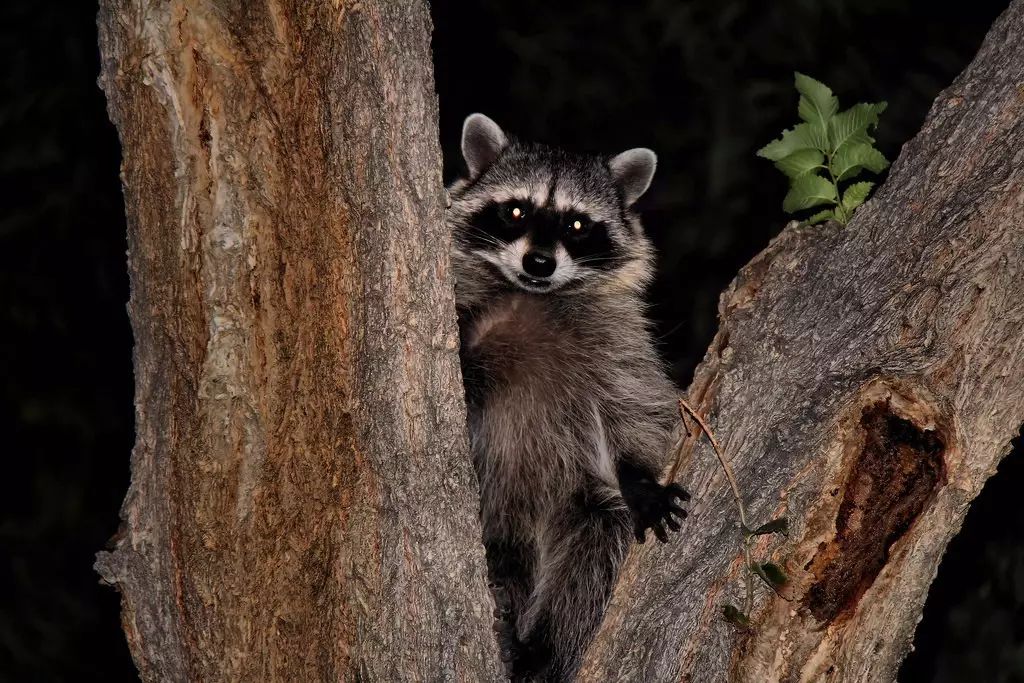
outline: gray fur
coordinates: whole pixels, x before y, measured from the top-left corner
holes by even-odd
[[[461,149],[471,177],[475,177],[494,162],[508,142],[506,136],[497,124],[487,116],[478,113],[468,117],[464,123]]]
[[[551,665],[538,676],[545,680],[570,680],[601,618],[617,569],[632,539],[630,513],[623,501],[615,468],[625,455],[656,474],[663,468],[675,415],[676,390],[666,375],[654,347],[641,296],[652,274],[652,248],[630,206],[649,184],[654,159],[631,150],[619,169],[630,184],[625,188],[618,184],[608,159],[578,155],[508,139],[489,118],[485,138],[506,140],[487,166],[472,168],[485,154],[467,158],[472,176],[450,186],[451,205],[447,219],[454,236],[453,256],[467,386],[472,451],[481,489],[481,519],[490,562],[506,543],[527,549],[524,580],[505,584],[519,638],[528,641],[537,625],[545,623],[554,650]],[[490,203],[531,197],[539,204],[576,207],[608,225],[608,233],[622,257],[613,269],[600,270],[559,262],[567,276],[553,291],[536,294],[495,264],[512,247],[496,240],[485,250],[471,244],[473,214]],[[473,115],[465,127],[479,136],[480,120]],[[469,389],[470,374],[480,386]]]
[[[655,172],[657,159],[655,153],[649,149],[643,148],[636,148],[628,150],[613,157],[609,162],[609,168],[616,183],[622,188],[623,200],[627,206],[631,206],[648,188]]]

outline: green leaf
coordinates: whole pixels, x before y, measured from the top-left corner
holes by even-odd
[[[799,93],[798,114],[803,121],[757,151],[758,156],[768,159],[790,179],[790,188],[783,202],[783,209],[790,214],[820,207],[805,223],[812,224],[827,220],[834,220],[845,225],[855,210],[866,198],[871,188],[870,184],[854,183],[839,199],[839,185],[865,171],[880,173],[890,164],[875,146],[871,133],[878,124],[879,116],[887,107],[886,103],[860,103],[840,113],[837,98],[826,85],[802,73],[795,73],[795,86]],[[743,528],[748,537],[755,533]]]
[[[881,153],[867,142],[851,141],[840,147],[832,158],[831,169],[837,180],[843,180],[857,175],[863,168],[875,173],[879,173],[888,167],[889,163]]]
[[[843,145],[849,142],[861,142],[870,144],[875,141],[868,133],[868,129],[878,125],[878,117],[885,109],[888,103],[882,102],[873,104],[859,103],[848,109],[836,115],[829,121],[828,130],[830,149],[837,150]]]
[[[731,604],[723,604],[722,611],[725,620],[742,629],[747,629],[750,625],[749,617],[738,608]]]
[[[830,120],[836,113],[838,109],[838,101],[829,88],[822,83],[797,71],[795,75],[795,85],[797,90],[801,95],[798,106],[799,117],[806,122],[819,125],[827,129]]]
[[[783,588],[788,582],[788,576],[782,568],[776,564],[768,562],[760,564],[762,571],[769,581],[773,588]]]
[[[843,210],[852,215],[853,210],[859,206],[865,201],[874,185],[874,183],[869,181],[865,181],[852,184],[844,190],[841,203]]]
[[[784,517],[780,517],[764,524],[749,532],[749,535],[755,536],[779,533],[779,534],[788,535],[788,520]],[[829,209],[827,213],[833,213]]]
[[[775,162],[775,166],[790,178],[796,178],[815,169],[823,167],[824,158],[824,154],[820,151],[816,149],[802,149],[780,160]]]
[[[837,189],[829,180],[817,175],[807,174],[793,180],[789,191],[783,201],[783,210],[788,213],[792,213],[824,204],[837,203]]]
[[[801,150],[815,149],[827,152],[829,143],[827,129],[819,125],[814,125],[807,123],[801,123],[792,129],[784,131],[781,138],[775,140],[757,151],[757,155],[772,161],[779,161]]]
[[[782,568],[773,563],[753,563],[750,567],[753,573],[759,577],[771,588],[775,591],[777,591],[785,587],[789,579]]]
[[[830,220],[836,220],[836,215],[834,209],[826,209],[816,213],[804,221],[807,225],[815,225]]]

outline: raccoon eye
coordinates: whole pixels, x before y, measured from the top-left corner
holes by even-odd
[[[575,236],[586,234],[590,227],[590,223],[586,218],[577,216],[570,219],[568,226],[569,233]]]
[[[514,204],[508,205],[507,211],[509,216],[513,221],[517,221],[525,217],[526,213],[525,209],[520,205]]]

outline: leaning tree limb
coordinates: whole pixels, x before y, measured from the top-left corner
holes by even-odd
[[[721,297],[719,330],[688,391],[689,400],[713,426],[731,458],[754,523],[786,514],[791,530],[787,541],[762,536],[755,553],[785,566],[791,579],[785,598],[761,589],[749,630],[739,631],[721,618],[721,604],[741,601],[742,547],[731,495],[706,441],[697,446],[682,479],[696,501],[687,528],[672,544],[639,546],[628,559],[602,629],[589,652],[580,680],[793,681],[891,681],[912,642],[914,629],[944,549],[1024,422],[1024,1],[1016,0],[992,27],[976,59],[935,102],[920,133],[904,147],[884,186],[847,227],[791,225],[742,271]]]
[[[499,671],[477,514],[476,482],[469,460],[447,244],[427,6],[420,0],[325,1],[103,0],[100,7],[101,81],[123,148],[122,172],[128,225],[137,427],[130,488],[122,510],[123,527],[112,552],[99,554],[97,570],[122,593],[124,629],[141,676],[148,681],[372,681],[494,679]]]

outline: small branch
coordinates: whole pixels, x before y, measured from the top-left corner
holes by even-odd
[[[698,413],[683,398],[679,398],[679,406],[680,416],[688,437],[690,432],[686,419],[687,414],[695,420],[711,443],[714,451],[730,485],[739,512],[743,536],[744,572],[746,579],[743,615],[749,615],[753,606],[752,548],[753,538],[749,530],[745,507],[733,472],[712,431]],[[681,464],[683,446],[687,440],[682,437],[676,460],[670,472],[671,481]]]
[[[720,447],[713,433],[701,417],[684,399],[679,398],[680,414],[685,426],[685,416],[687,412],[697,422],[703,432],[708,436],[717,457],[725,473],[730,485],[740,514],[741,522],[746,530],[747,524],[745,507],[733,472]]]

